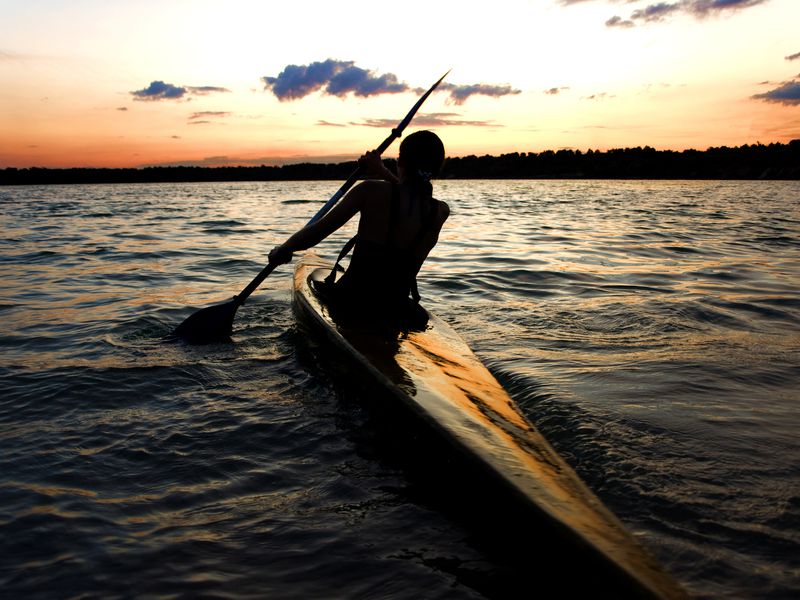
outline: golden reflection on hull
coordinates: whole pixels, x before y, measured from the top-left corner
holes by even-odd
[[[685,594],[679,587],[644,550],[520,412],[508,394],[458,335],[440,319],[432,315],[427,330],[391,336],[337,326],[309,284],[310,278],[322,278],[330,272],[331,264],[309,252],[296,266],[294,278],[294,304],[304,322],[325,333],[328,339],[357,363],[362,371],[392,394],[475,464],[487,471],[498,484],[586,553],[589,559],[602,562],[610,577],[636,596],[681,599]]]

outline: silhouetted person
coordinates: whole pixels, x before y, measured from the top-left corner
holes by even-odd
[[[442,226],[450,214],[447,204],[432,197],[431,178],[438,174],[444,161],[444,146],[437,135],[429,131],[419,131],[405,138],[400,147],[396,176],[389,171],[375,152],[367,152],[358,162],[369,172],[382,178],[362,181],[322,218],[294,234],[283,244],[275,247],[269,254],[269,262],[281,264],[290,261],[294,252],[313,247],[359,213],[360,217],[351,260],[347,270],[335,284],[331,279],[324,293],[339,315],[371,321],[378,320],[402,326],[407,321],[418,327],[427,318],[418,306],[419,296],[416,290],[416,276],[427,256],[436,243]]]

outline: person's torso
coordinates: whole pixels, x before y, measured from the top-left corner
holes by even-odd
[[[388,186],[385,197],[375,197],[362,211],[356,240],[349,266],[337,285],[342,293],[346,293],[355,302],[372,306],[379,305],[390,307],[406,302],[418,271],[431,248],[435,245],[441,225],[437,213],[439,204],[436,200],[415,195],[411,190],[395,185]]]

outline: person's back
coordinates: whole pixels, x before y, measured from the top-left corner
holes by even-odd
[[[357,237],[350,264],[337,284],[336,296],[339,303],[349,303],[355,311],[372,315],[397,313],[405,310],[419,270],[430,251],[437,243],[440,230],[449,213],[448,205],[421,193],[410,185],[375,181],[362,184],[370,187],[371,196],[362,208]]]

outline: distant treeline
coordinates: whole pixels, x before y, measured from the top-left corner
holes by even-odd
[[[467,156],[447,159],[441,178],[447,179],[539,179],[562,178],[611,179],[800,179],[800,139],[784,144],[779,143],[747,145],[739,147],[715,147],[705,150],[659,151],[649,147],[640,147],[599,151],[567,150],[504,154],[500,156]],[[306,163],[280,166],[217,167],[180,166],[114,169],[92,168],[50,169],[44,168],[8,169],[0,170],[0,185],[175,182],[345,180],[356,167],[355,161],[335,164]]]
[[[456,178],[532,179],[549,178],[624,179],[800,179],[800,139],[784,144],[779,143],[748,145],[737,147],[714,147],[707,150],[659,151],[649,147],[640,147],[599,151],[560,150],[537,153],[517,153],[505,154],[498,157],[486,156],[480,157],[472,156],[448,159],[445,177]]]

